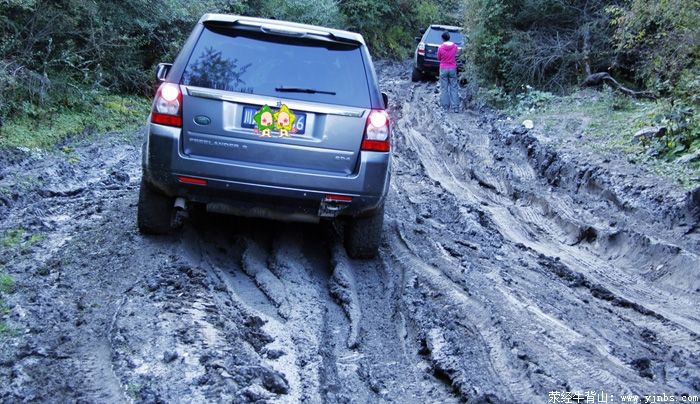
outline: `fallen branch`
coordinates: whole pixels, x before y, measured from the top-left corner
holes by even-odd
[[[607,84],[625,94],[637,98],[653,99],[657,98],[649,91],[636,91],[626,87],[621,84],[606,72],[602,72],[591,74],[581,84],[582,87],[595,86],[599,86],[605,84]]]

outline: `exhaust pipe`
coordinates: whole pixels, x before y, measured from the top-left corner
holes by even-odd
[[[172,228],[178,228],[183,225],[184,220],[188,217],[187,208],[187,201],[181,197],[177,197],[173,205],[174,209],[172,216],[171,223]]]
[[[174,204],[174,208],[177,210],[182,211],[186,210],[187,206],[187,203],[185,199],[181,197],[177,197],[175,200]]]

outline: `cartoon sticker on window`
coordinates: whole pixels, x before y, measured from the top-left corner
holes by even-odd
[[[261,109],[257,111],[253,117],[255,124],[253,128],[254,132],[262,137],[272,137],[272,130],[279,131],[279,137],[288,137],[292,134],[298,131],[295,125],[297,117],[286,105],[282,104],[277,112],[273,110],[266,104]],[[244,115],[244,126],[246,120]]]

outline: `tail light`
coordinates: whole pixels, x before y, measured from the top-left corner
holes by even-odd
[[[425,55],[425,43],[421,42],[418,45],[417,51],[419,55]]]
[[[182,127],[182,93],[178,84],[171,83],[163,83],[159,88],[156,94],[151,116],[151,122],[159,124],[177,127]]]
[[[388,152],[390,149],[390,122],[388,114],[383,110],[372,110],[368,116],[363,140],[361,146],[361,150],[366,151],[371,151]]]
[[[324,201],[329,202],[348,202],[346,203],[352,202],[352,198],[351,196],[343,195],[332,194],[328,194],[324,196]]]

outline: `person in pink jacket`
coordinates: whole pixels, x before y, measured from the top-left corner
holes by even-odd
[[[439,80],[441,92],[440,101],[441,106],[448,112],[451,108],[453,112],[459,112],[459,97],[457,71],[457,63],[456,59],[458,51],[458,46],[454,43],[450,41],[450,34],[446,30],[442,35],[443,43],[438,50],[437,56],[440,63],[439,70]]]

